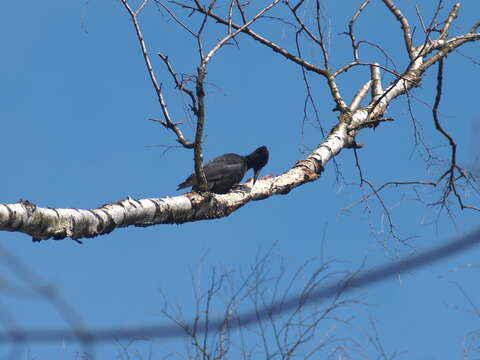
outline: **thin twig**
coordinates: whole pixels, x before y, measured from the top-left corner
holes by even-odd
[[[439,182],[448,175],[447,183],[443,200],[445,201],[449,194],[453,192],[462,210],[466,207],[463,202],[462,198],[457,189],[456,182],[461,178],[466,177],[465,171],[458,165],[456,156],[457,152],[457,145],[453,138],[443,127],[440,122],[438,115],[438,110],[442,94],[443,74],[443,59],[440,59],[438,63],[437,84],[435,100],[432,112],[436,130],[440,132],[448,141],[451,148],[450,168],[439,178]],[[468,206],[467,208],[479,210],[474,207]],[[459,171],[459,177],[456,176],[456,171]]]
[[[352,18],[349,22],[348,28],[348,32],[344,32],[343,34],[345,34],[349,36],[351,43],[353,54],[354,63],[359,61],[358,49],[359,45],[356,41],[356,38],[354,32],[354,26],[357,20],[363,11],[370,2],[372,0],[365,0],[360,6],[357,10]]]
[[[242,32],[249,26],[257,20],[264,14],[280,2],[280,0],[275,0],[261,10],[253,17],[246,23],[240,27],[235,30],[237,31],[230,33],[221,40],[217,42],[217,43],[204,58],[202,63],[207,64],[218,50],[223,46],[230,40],[236,36],[241,32]],[[233,26],[230,18],[228,22],[229,28]]]
[[[189,33],[193,36],[196,37],[197,35],[184,23],[176,16],[174,12],[173,12],[160,0],[155,0],[157,4],[163,8],[169,14],[172,19]]]
[[[130,15],[136,31],[137,37],[140,44],[142,53],[149,76],[158,98],[165,120],[162,125],[171,130],[174,131],[177,137],[177,141],[185,147],[188,148],[192,148],[193,144],[186,140],[181,130],[175,125],[171,119],[163,94],[161,87],[156,78],[146,46],[137,17],[138,12],[140,9],[134,12],[128,4],[127,0],[121,0],[124,6],[127,10]]]
[[[312,64],[307,61],[296,56],[286,50],[275,43],[263,37],[247,27],[242,30],[242,32],[250,36],[255,40],[261,43],[270,48],[275,52],[280,54],[286,58],[306,68],[306,70],[314,72],[324,76],[328,75],[325,70]],[[205,14],[211,17],[216,21],[224,25],[229,26],[229,22],[220,16],[213,12],[203,8],[194,7],[184,4],[180,4],[182,7]],[[232,22],[231,27],[235,29],[242,27]]]
[[[197,107],[195,95],[192,90],[189,89],[184,86],[184,82],[179,80],[177,74],[174,70],[173,67],[169,61],[168,56],[167,56],[160,53],[157,55],[160,57],[167,67],[167,69],[171,75],[175,83],[177,89],[178,89],[188,95],[191,101],[191,103],[190,107],[193,113],[196,115],[197,111]]]

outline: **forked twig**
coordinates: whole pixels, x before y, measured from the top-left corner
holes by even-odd
[[[176,134],[178,142],[187,148],[192,148],[193,144],[186,139],[180,129],[176,126],[172,120],[167,107],[161,87],[156,78],[146,46],[138,20],[137,16],[146,4],[147,0],[145,0],[137,11],[133,11],[126,0],[121,0],[124,6],[130,15],[135,28],[136,34],[141,47],[141,50],[150,79],[154,88],[164,116],[164,121],[160,123],[165,127],[171,130]]]

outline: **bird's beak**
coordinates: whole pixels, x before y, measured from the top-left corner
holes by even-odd
[[[254,173],[252,186],[254,185],[260,173],[260,168],[259,170],[255,170]]]

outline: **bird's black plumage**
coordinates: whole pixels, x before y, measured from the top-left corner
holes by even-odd
[[[261,146],[252,153],[246,156],[242,156],[237,154],[231,153],[219,156],[211,160],[203,167],[207,180],[209,191],[214,193],[223,194],[227,193],[237,184],[242,180],[246,172],[251,168],[254,170],[254,179],[253,183],[255,183],[260,171],[268,162],[269,154],[267,147]],[[183,189],[191,186],[193,190],[197,190],[197,180],[195,174],[191,174],[184,182],[178,185],[177,190]]]

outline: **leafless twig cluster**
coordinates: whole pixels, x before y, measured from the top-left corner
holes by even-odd
[[[87,329],[58,293],[39,287],[38,278],[30,278],[30,271],[9,254],[2,252],[2,260],[15,271],[19,270],[22,278],[28,272],[26,282],[32,282],[33,291],[39,292],[49,300],[70,326],[67,330],[40,329],[36,330],[19,328],[1,313],[6,329],[0,332],[0,343],[13,345],[13,355],[27,343],[40,342],[81,342],[86,350],[85,359],[93,359],[92,345],[115,340],[126,352],[133,339],[168,339],[174,337],[186,337],[192,341],[191,351],[201,358],[221,359],[234,350],[248,360],[260,355],[271,359],[282,358],[292,358],[297,355],[313,357],[326,351],[328,355],[343,354],[347,351],[362,351],[361,347],[350,339],[339,339],[329,332],[330,326],[348,325],[348,319],[336,313],[346,306],[362,304],[358,296],[346,297],[353,293],[379,282],[425,266],[459,253],[469,250],[480,243],[480,229],[425,252],[369,271],[359,270],[352,273],[329,273],[329,264],[321,264],[312,271],[307,266],[314,264],[306,263],[290,276],[283,265],[278,273],[271,270],[271,251],[257,257],[250,271],[241,277],[240,283],[235,283],[235,277],[229,270],[219,273],[213,272],[207,292],[195,288],[196,307],[193,321],[181,320],[182,313],[174,312],[166,301],[162,313],[175,323],[171,325],[143,326],[127,329]],[[465,351],[474,352],[476,348],[468,342],[475,340],[479,333],[472,333],[465,339]],[[252,347],[244,340],[253,335],[260,345]],[[380,338],[371,340],[377,348],[381,349]],[[121,345],[124,340],[127,345]],[[310,342],[313,337],[316,341]]]
[[[348,326],[349,320],[338,315],[336,310],[362,303],[358,298],[346,298],[341,291],[327,301],[320,301],[306,307],[306,302],[312,293],[326,282],[331,281],[340,275],[331,272],[329,264],[320,265],[312,273],[309,269],[315,264],[313,260],[305,263],[290,275],[286,265],[281,258],[279,270],[275,270],[273,254],[271,250],[264,255],[257,257],[251,269],[238,280],[238,272],[225,270],[219,276],[214,269],[208,290],[203,291],[194,285],[196,305],[193,325],[182,317],[181,310],[175,311],[169,303],[166,295],[163,314],[182,330],[189,341],[191,358],[222,359],[230,357],[246,359],[262,358],[273,359],[313,358],[322,354],[327,355],[346,350],[349,343],[355,343],[354,339],[342,339],[335,335],[339,327]],[[274,305],[279,310],[292,293],[298,293],[298,303],[294,306],[278,314],[272,307],[263,317],[264,308]],[[245,309],[258,313],[260,319],[247,326],[241,326]],[[220,327],[211,323],[212,319],[218,320],[223,319]]]

